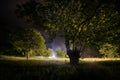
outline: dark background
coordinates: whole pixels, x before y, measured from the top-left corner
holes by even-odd
[[[20,27],[25,27],[27,26],[30,27],[26,24],[25,24],[23,20],[16,17],[15,11],[16,7],[16,4],[21,4],[29,0],[0,0],[0,28],[3,29],[1,28],[6,28],[12,30],[13,30]],[[51,48],[55,50],[58,48],[62,48],[60,49],[65,50],[64,39],[58,36],[52,41],[54,42],[50,43],[47,43],[47,47]],[[47,42],[48,37],[47,39],[47,37],[48,35],[43,32],[45,31],[40,30],[40,31],[44,36]]]

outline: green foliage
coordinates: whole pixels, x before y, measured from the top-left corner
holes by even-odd
[[[103,58],[104,57],[110,58],[119,57],[119,55],[117,51],[118,47],[117,46],[106,43],[107,44],[105,44],[101,46],[99,51],[100,51],[101,54],[103,54]]]
[[[51,38],[55,38],[56,34],[60,29],[62,33],[61,35],[65,37],[66,42],[73,45],[74,48],[80,46],[84,46],[80,43],[83,42],[88,43],[94,45],[101,45],[101,43],[111,42],[112,43],[119,43],[119,35],[120,31],[119,24],[120,19],[119,10],[119,6],[118,8],[119,1],[117,0],[111,0],[113,1],[105,0],[106,1],[100,0],[58,0],[45,0],[39,1],[31,0],[21,5],[17,5],[16,13],[17,15],[18,16],[24,19],[29,24],[40,25],[44,25],[45,31],[48,32]],[[70,45],[66,44],[67,48],[69,48],[69,46]]]
[[[42,56],[47,57],[51,56],[53,52],[53,50],[49,48],[47,48],[49,49],[45,51],[42,55]]]
[[[13,49],[18,52],[21,53],[23,52],[25,54],[30,54],[31,52],[31,55],[33,51],[35,53],[39,52],[40,54],[44,52],[46,49],[45,41],[41,34],[39,34],[41,33],[34,29],[19,29],[16,34],[15,36],[10,35],[13,37],[12,45],[13,43]]]
[[[40,56],[47,57],[51,56],[53,51],[51,51],[53,50],[49,48],[45,50],[43,49],[34,49],[32,50],[32,54],[30,55],[35,56]]]
[[[62,50],[59,48],[58,48],[56,52],[57,54],[56,53],[57,57],[66,57],[67,56],[66,52]]]

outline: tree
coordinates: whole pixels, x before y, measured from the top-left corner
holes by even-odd
[[[26,28],[27,29],[19,29],[16,34],[16,36],[14,36],[10,35],[13,37],[13,41],[12,42],[14,50],[21,53],[25,53],[23,54],[26,55],[27,59],[29,58],[30,54],[32,54],[32,51],[39,50],[39,54],[43,53],[46,49],[45,41],[41,34],[40,35],[40,31],[39,33],[38,31],[34,29],[30,29]]]
[[[118,35],[120,32],[117,30],[120,30],[120,29],[116,27],[119,26],[119,12],[119,8],[116,7],[116,2],[117,0],[110,1],[106,0],[47,0],[39,2],[35,2],[34,0],[30,0],[31,3],[32,1],[37,4],[32,9],[27,3],[23,5],[19,5],[18,14],[19,15],[20,15],[27,20],[25,21],[31,20],[31,22],[44,21],[44,23],[42,24],[51,37],[53,37],[54,38],[58,32],[61,32],[61,34],[65,39],[65,44],[67,49],[67,53],[70,59],[70,63],[73,64],[78,64],[79,60],[79,58],[81,55],[82,51],[84,51],[86,45],[91,44],[89,45],[99,46],[107,42],[110,42],[115,41],[114,36],[115,35],[119,36]],[[44,16],[43,17],[38,19],[34,19],[32,18],[40,15]],[[109,34],[113,33],[112,34],[112,35]],[[116,41],[119,42],[119,41],[120,40]],[[27,6],[28,8],[25,7]],[[33,10],[35,11],[30,11]]]
[[[86,44],[88,44],[89,41],[88,40],[91,36],[88,34],[92,31],[91,30],[90,28],[94,28],[94,26],[89,27],[90,20],[93,18],[98,8],[100,7],[101,3],[96,1],[92,1],[91,3],[91,0],[89,1],[77,0],[79,1],[73,0],[53,0],[47,5],[49,6],[45,11],[47,22],[45,24],[46,28],[47,26],[48,31],[51,35],[56,34],[59,30],[62,34],[62,35],[65,39],[65,44],[67,49],[67,53],[70,59],[70,63],[73,64],[78,64],[79,60],[79,58],[83,52],[85,48]]]
[[[65,58],[67,56],[65,51],[64,51],[59,48],[58,48],[56,52],[58,58],[59,57],[64,57]]]

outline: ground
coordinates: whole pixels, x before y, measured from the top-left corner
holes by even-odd
[[[0,80],[98,80],[96,79],[103,80],[120,80],[120,58],[110,59],[92,58],[80,59],[80,61],[79,65],[75,66],[73,66],[69,65],[69,60],[65,58],[52,59],[50,58],[34,57],[30,58],[27,62],[26,58],[20,57],[15,57],[1,56],[0,59]]]

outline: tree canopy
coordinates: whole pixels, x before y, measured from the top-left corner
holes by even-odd
[[[32,54],[31,50],[32,51],[37,51],[35,50],[39,51],[39,54],[45,53],[44,52],[46,49],[45,41],[41,34],[40,33],[40,32],[34,29],[30,29],[26,28],[24,29],[20,29],[16,31],[18,32],[14,35],[15,36],[11,35],[12,39],[12,42],[11,42],[13,45],[13,49],[18,52],[22,53],[23,52],[25,54],[30,54],[31,53]]]

